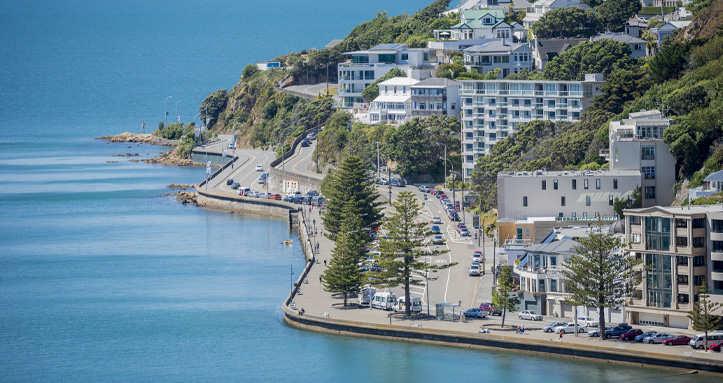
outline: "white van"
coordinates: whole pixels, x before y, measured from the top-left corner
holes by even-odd
[[[410,308],[412,313],[420,313],[422,310],[422,301],[420,297],[412,296],[410,298],[411,302],[411,306]],[[399,297],[395,306],[394,307],[394,311],[399,312],[405,312],[406,308],[405,297]]]
[[[397,301],[397,298],[395,294],[390,292],[378,292],[373,295],[372,308],[375,308],[385,310],[393,310],[394,307]]]
[[[689,342],[690,346],[695,349],[704,349],[705,336],[704,332],[693,337]],[[712,332],[708,334],[707,338],[708,342],[708,345],[718,341],[723,340],[723,332]]]
[[[367,284],[362,289],[357,295],[359,305],[360,304],[369,304],[370,302],[370,298],[373,297],[376,292],[376,288],[371,286]]]
[[[247,194],[251,192],[251,188],[249,187],[240,187],[238,190],[238,195],[242,196],[246,196]]]

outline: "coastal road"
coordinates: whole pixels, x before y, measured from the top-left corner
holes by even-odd
[[[288,158],[284,163],[277,166],[277,169],[283,169],[287,171],[302,175],[321,180],[324,177],[313,170],[315,161],[314,155],[314,151],[319,140],[311,140],[311,145],[308,147],[303,147],[299,146],[295,155]]]
[[[307,98],[315,98],[321,94],[325,94],[327,87],[327,82],[318,84],[306,85],[297,85],[285,87],[285,88],[281,90],[290,93]],[[328,87],[331,92],[337,88],[337,84],[329,83]],[[337,102],[338,96],[334,96]]]
[[[268,170],[268,164],[276,158],[275,152],[271,151],[266,151],[243,149],[236,149],[235,154],[240,158],[235,163],[233,168],[229,167],[226,169],[209,184],[209,188],[215,191],[233,194],[238,193],[231,186],[226,184],[226,179],[231,178],[243,187],[249,187],[253,190],[260,192],[265,192],[266,188],[265,184],[258,184],[258,179],[262,172],[254,170],[257,165],[262,165],[264,172]]]

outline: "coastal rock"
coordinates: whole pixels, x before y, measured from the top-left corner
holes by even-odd
[[[182,191],[177,194],[176,199],[178,201],[185,205],[186,204],[191,204],[197,206],[198,206],[197,197],[196,192],[184,192]]]
[[[197,185],[179,184],[174,183],[172,184],[167,185],[167,189],[168,188],[172,189],[185,190],[197,187],[195,186]]]
[[[171,140],[160,137],[155,136],[151,134],[141,134],[126,132],[113,136],[105,136],[95,138],[97,139],[102,139],[111,142],[121,143],[125,142],[138,143],[163,146],[174,146],[178,145],[178,140]]]
[[[145,163],[156,164],[160,164],[170,166],[201,166],[193,162],[189,159],[186,159],[171,155],[162,155],[164,156],[147,159],[141,159],[141,161]]]
[[[115,157],[126,157],[139,156],[141,155],[137,153],[133,154],[129,153],[124,153],[126,154],[115,154],[110,156]]]

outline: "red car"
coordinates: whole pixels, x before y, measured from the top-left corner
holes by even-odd
[[[279,194],[273,194],[268,198],[270,199],[277,200],[281,200],[281,195]]]
[[[494,307],[491,303],[487,302],[486,303],[482,303],[479,307],[489,313],[489,315],[502,315],[502,311]]]
[[[663,344],[668,346],[673,345],[688,345],[691,338],[687,336],[681,335],[679,335],[674,338],[670,339],[663,340]]]
[[[643,331],[639,329],[634,329],[620,335],[620,339],[623,340],[634,340],[636,336],[643,334]]]
[[[723,341],[718,341],[717,343],[713,343],[709,345],[709,350],[712,351],[719,352],[721,351],[721,347],[723,347]]]
[[[440,194],[440,190],[436,189],[430,189],[429,193],[431,193],[431,194],[436,196],[439,192]]]

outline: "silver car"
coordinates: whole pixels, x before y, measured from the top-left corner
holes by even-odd
[[[657,344],[661,343],[665,340],[667,339],[671,339],[675,338],[675,336],[665,333],[658,333],[651,336],[649,336],[643,339],[643,343],[651,344],[649,343]]]
[[[566,324],[566,322],[554,322],[550,324],[542,327],[542,331],[550,333],[555,331],[553,330],[557,327],[562,326]]]
[[[523,319],[536,321],[540,321],[542,320],[542,316],[538,314],[531,310],[523,310],[518,313],[518,315],[519,319]]]

